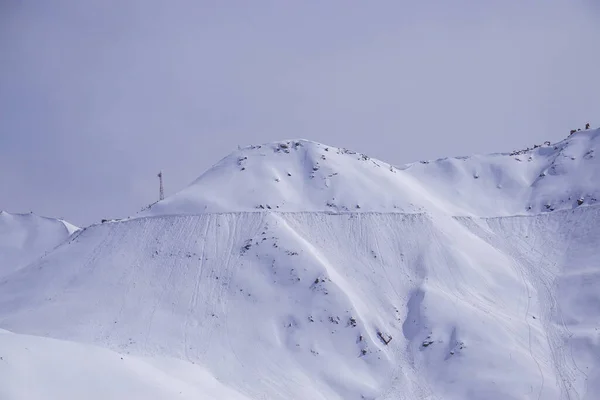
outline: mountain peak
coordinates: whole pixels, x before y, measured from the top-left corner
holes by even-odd
[[[240,148],[221,160],[185,189],[146,210],[140,216],[262,211],[301,212],[393,212],[412,213],[438,210],[451,215],[499,216],[531,214],[594,204],[600,199],[600,192],[594,184],[600,176],[600,163],[595,156],[595,150],[600,140],[600,130],[589,130],[575,133],[555,145],[549,142],[513,152],[450,158],[414,163],[398,167],[357,152],[304,139],[285,140]]]
[[[372,158],[364,154],[303,139],[295,139],[250,146],[235,151],[220,161],[184,190],[154,205],[147,213],[155,214],[191,214],[207,212],[228,212],[272,210],[292,212],[318,211],[323,212],[372,211],[388,211],[418,212],[420,208],[411,203],[420,197],[414,193],[412,178],[398,174],[398,170],[389,164]]]

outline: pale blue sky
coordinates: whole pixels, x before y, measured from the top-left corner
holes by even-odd
[[[164,170],[167,196],[183,188],[206,169],[240,145],[301,137],[337,146],[351,148],[396,164],[454,155],[505,151],[565,137],[571,128],[600,124],[600,51],[600,6],[596,0],[268,1],[98,0],[0,1],[0,209],[62,217],[82,226],[105,218],[129,216],[157,198],[157,171]]]

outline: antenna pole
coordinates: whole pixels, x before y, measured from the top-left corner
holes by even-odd
[[[158,174],[159,182],[159,201],[164,200],[164,192],[163,183],[162,172],[161,170]]]

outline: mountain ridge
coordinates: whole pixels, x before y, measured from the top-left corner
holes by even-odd
[[[520,151],[439,159],[431,162],[418,162],[397,166],[369,157],[364,154],[303,139],[276,142],[245,147],[224,157],[183,190],[155,204],[136,216],[159,215],[191,215],[206,212],[220,212],[266,210],[321,212],[378,211],[413,213],[418,212],[440,212],[452,215],[490,216],[504,216],[533,214],[597,203],[600,193],[594,182],[600,178],[600,163],[594,154],[600,142],[600,129],[578,132],[555,144],[546,144]]]

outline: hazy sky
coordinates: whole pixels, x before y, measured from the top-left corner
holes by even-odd
[[[600,125],[600,3],[596,0],[567,0],[295,1],[71,0],[39,1],[0,0],[0,209],[61,217],[81,226],[105,218],[130,216],[158,197],[157,171],[164,170],[167,196],[183,188],[221,158],[242,145],[301,137],[358,151],[397,164],[452,155],[506,151],[566,137],[570,128]]]

